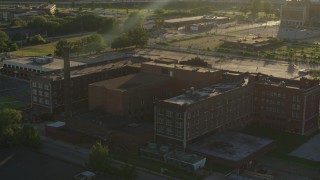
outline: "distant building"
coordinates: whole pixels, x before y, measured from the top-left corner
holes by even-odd
[[[58,59],[48,56],[41,56],[39,57],[20,57],[12,59],[4,60],[3,62],[3,66],[0,70],[1,73],[19,78],[25,79],[29,79],[32,75],[44,73],[55,72],[63,69],[63,61],[62,59]],[[71,67],[75,67],[84,65],[84,63],[77,62],[73,61],[71,61]]]
[[[281,6],[281,23],[282,25],[301,26],[305,26],[309,22],[310,14],[310,1],[308,0],[287,0],[285,4]]]
[[[320,9],[320,5],[319,1],[301,0],[286,0],[285,4],[281,6],[281,25],[288,26],[300,27],[303,26],[311,26],[315,25],[319,26],[319,22],[320,12],[319,14]]]
[[[230,21],[230,18],[226,17],[207,16],[195,16],[193,17],[187,17],[171,19],[164,20],[164,25],[168,27],[176,27],[183,26],[189,24],[194,24],[207,22],[218,23],[224,23]]]
[[[249,36],[247,37],[238,39],[228,40],[223,40],[223,44],[220,46],[224,47],[238,49],[250,50],[252,51],[257,50],[261,50],[269,47],[278,44],[277,42],[273,42],[272,39],[273,38],[269,38],[254,36]]]
[[[0,10],[0,21],[11,21],[15,19],[30,19],[33,17],[41,15],[45,15],[47,14],[52,15],[55,13],[56,9],[56,5],[54,4],[43,4],[39,6],[30,7],[32,6],[20,6],[20,5],[13,7],[7,6],[9,7],[2,7]]]

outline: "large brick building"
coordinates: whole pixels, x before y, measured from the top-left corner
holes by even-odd
[[[133,75],[129,75],[94,83],[89,85],[89,107],[91,110],[100,109],[112,114],[122,115],[131,117],[146,118],[153,118],[153,104],[156,99],[161,100],[175,96],[181,93],[182,89],[187,88],[191,85],[196,88],[204,87],[220,81],[222,71],[205,68],[198,68],[187,66],[168,63],[168,64],[153,62],[149,62],[141,64],[141,73]]]
[[[218,83],[199,90],[192,88],[181,95],[168,99],[157,102],[155,108],[155,117],[154,121],[155,125],[155,138],[156,142],[174,145],[180,148],[185,148],[196,139],[215,131],[238,128],[250,123],[256,123],[260,125],[303,135],[311,133],[318,128],[319,104],[320,89],[319,80],[309,80],[301,77],[300,81],[276,78],[272,78],[264,75],[241,74],[238,80],[234,79],[226,83]],[[224,77],[231,76],[225,73]]]
[[[309,80],[302,77],[299,81],[276,78],[269,77],[257,76],[256,82],[253,87],[254,97],[254,102],[253,117],[256,123],[265,126],[279,129],[285,131],[305,135],[303,134],[308,134],[318,128],[319,108],[319,101],[320,95],[319,84],[319,80]]]
[[[88,94],[88,84],[104,80],[118,77],[130,74],[139,72],[140,69],[129,64],[127,60],[120,60],[114,63],[96,63],[83,66],[75,68],[71,68],[70,92],[72,104],[74,105],[85,103],[84,106],[87,106]],[[30,83],[31,85],[31,100],[32,108],[38,111],[45,113],[54,113],[63,111],[65,98],[64,95],[64,79],[63,72],[59,71],[54,73],[48,73],[31,77]]]

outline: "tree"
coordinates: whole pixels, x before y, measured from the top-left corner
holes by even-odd
[[[41,16],[35,16],[37,17],[33,17],[29,23],[28,26],[35,28],[44,28],[46,23],[47,23],[47,19],[45,17]]]
[[[128,47],[132,46],[131,45],[129,41],[129,39],[127,33],[125,33],[120,36],[114,39],[112,43],[111,44],[111,48],[114,49],[120,49]]]
[[[39,133],[37,129],[31,126],[23,126],[23,128],[18,132],[17,137],[20,144],[25,145],[29,147],[36,148],[40,148],[41,146],[41,142]]]
[[[5,109],[0,111],[0,148],[6,147],[10,145],[13,145],[17,143],[16,135],[19,130],[22,117],[21,113],[19,111],[12,109]]]
[[[243,13],[245,16],[249,11],[248,7],[244,6],[240,8],[239,11]]]
[[[18,49],[17,48],[17,47],[16,43],[15,43],[11,41],[6,33],[2,31],[0,31],[0,52],[6,52],[14,50]]]
[[[95,8],[95,1],[91,1],[91,10],[94,10]]]
[[[60,40],[56,45],[55,50],[54,52],[56,56],[61,57],[63,56],[64,48],[66,47],[70,47],[70,43],[65,40]]]
[[[72,1],[71,5],[72,9],[74,9],[76,5],[75,2],[76,1]]]
[[[251,6],[251,11],[252,15],[255,15],[253,16],[257,15],[257,14],[260,10],[261,4],[261,0],[251,0],[251,4],[250,2]]]
[[[11,22],[11,26],[20,27],[22,27],[27,26],[27,22],[23,20],[18,18],[19,19],[15,19]]]
[[[264,0],[262,4],[263,11],[264,11],[266,15],[273,13],[273,9],[272,5],[269,0]]]
[[[86,39],[87,41],[87,42],[85,46],[85,50],[86,49],[90,52],[92,51],[99,52],[105,49],[106,48],[106,44],[104,39],[101,35],[97,34],[94,34],[90,36]]]
[[[31,37],[27,39],[27,43],[31,44],[32,45],[42,44],[46,43],[46,40],[39,34],[36,35]]]
[[[148,35],[145,29],[141,26],[136,26],[136,27],[132,29],[128,32],[129,44],[141,47],[146,45],[148,41]]]
[[[109,153],[108,147],[107,146],[103,146],[100,142],[96,142],[91,148],[91,153],[90,151],[88,166],[94,170],[105,172],[111,165],[111,159]]]

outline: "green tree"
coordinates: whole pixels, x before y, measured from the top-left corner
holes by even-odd
[[[94,10],[95,8],[95,1],[91,1],[91,10]]]
[[[72,9],[74,9],[76,5],[75,1],[72,1],[71,5]]]
[[[132,46],[131,45],[129,41],[129,39],[127,33],[125,33],[120,36],[114,39],[112,43],[111,44],[111,48],[114,49],[120,49],[128,47]]]
[[[93,169],[99,171],[105,172],[111,165],[111,159],[109,153],[108,147],[107,146],[103,146],[100,142],[96,142],[91,148],[91,153],[90,151],[88,166]]]
[[[22,27],[27,26],[27,22],[23,20],[18,18],[19,19],[15,19],[11,22],[11,26],[20,27]]]
[[[63,56],[64,49],[65,47],[69,47],[71,46],[70,43],[65,40],[60,40],[56,45],[55,50],[54,52],[56,56],[61,57]]]
[[[268,15],[272,13],[273,13],[273,9],[272,5],[269,0],[264,0],[262,4],[263,11],[264,11],[266,15]]]
[[[7,45],[10,40],[8,36],[5,32],[1,31],[0,32],[0,52],[7,51]]]
[[[47,43],[46,42],[46,40],[39,34],[36,35],[31,37],[27,39],[27,43],[34,45],[41,44]]]
[[[135,46],[141,47],[146,45],[148,41],[148,35],[145,29],[141,26],[136,26],[135,28],[131,29],[128,33],[129,42],[131,42],[128,44],[132,45],[136,45]]]
[[[260,10],[261,6],[261,0],[251,0],[251,4],[250,2],[251,6],[251,9],[250,7],[251,13],[253,16],[257,15]]]
[[[16,110],[12,109],[5,109],[0,111],[0,148],[6,147],[10,145],[13,145],[17,143],[17,140],[16,135],[20,128],[22,116],[20,112]]]
[[[31,126],[23,126],[23,128],[18,132],[17,137],[20,144],[30,147],[35,148],[40,148],[41,146],[41,142],[39,133],[37,129]]]
[[[249,11],[248,7],[244,6],[240,8],[239,11],[243,13],[245,16]]]
[[[87,43],[85,47],[89,52],[96,51],[94,52],[99,52],[105,49],[106,47],[106,43],[104,39],[101,35],[97,34],[94,34],[90,36],[87,39]]]
[[[44,28],[46,23],[47,23],[47,19],[45,17],[41,16],[35,16],[37,17],[33,17],[29,23],[28,26],[35,28]]]

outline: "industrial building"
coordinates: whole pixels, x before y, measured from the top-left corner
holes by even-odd
[[[233,80],[233,82],[223,82],[216,84],[197,90],[193,87],[186,91],[181,95],[164,100],[158,101],[155,106],[154,116],[155,130],[155,139],[157,143],[168,144],[184,149],[198,139],[210,133],[230,129],[240,128],[250,123],[255,123],[259,125],[278,129],[284,131],[304,135],[314,132],[318,127],[319,105],[320,89],[319,80],[311,80],[304,78],[297,80],[288,80],[279,78],[275,78],[264,75],[256,74],[238,74],[240,80]],[[227,73],[223,76],[230,76]]]
[[[220,75],[222,71],[205,68],[197,68],[189,66],[172,64],[169,60],[165,62],[156,61],[154,62],[148,62],[141,64],[141,73],[137,74],[129,75],[94,83],[89,85],[89,109],[94,110],[98,109],[113,114],[131,117],[136,117],[142,119],[153,118],[153,109],[155,100],[163,100],[177,95],[181,93],[182,89],[190,87],[192,85],[197,88],[200,88],[214,83],[220,81]]]
[[[320,15],[319,13],[320,7],[320,3],[318,2],[307,0],[286,0],[285,4],[281,6],[281,25],[288,26],[299,27],[313,25],[318,25],[319,23],[319,19]]]
[[[31,76],[37,74],[46,73],[50,73],[62,71],[64,66],[64,63],[62,59],[59,59],[48,56],[42,56],[40,57],[20,57],[9,59],[3,61],[3,66],[4,67],[0,68],[0,72],[6,75],[13,76],[19,78],[26,79],[30,79]],[[70,61],[70,66],[73,67],[79,67],[85,65],[85,63],[76,62],[74,61]]]
[[[78,68],[70,68],[70,73],[71,77],[69,83],[71,87],[69,92],[71,96],[71,100],[73,105],[84,103],[83,106],[87,107],[88,93],[88,84],[108,79],[110,79],[130,74],[139,72],[141,70],[137,67],[124,59],[111,62],[95,63],[77,67]],[[63,71],[57,71],[59,72],[41,74],[43,75],[32,76],[30,81],[31,85],[31,95],[32,103],[31,101],[32,108],[38,111],[51,114],[63,111],[65,98],[64,95],[64,75]]]

